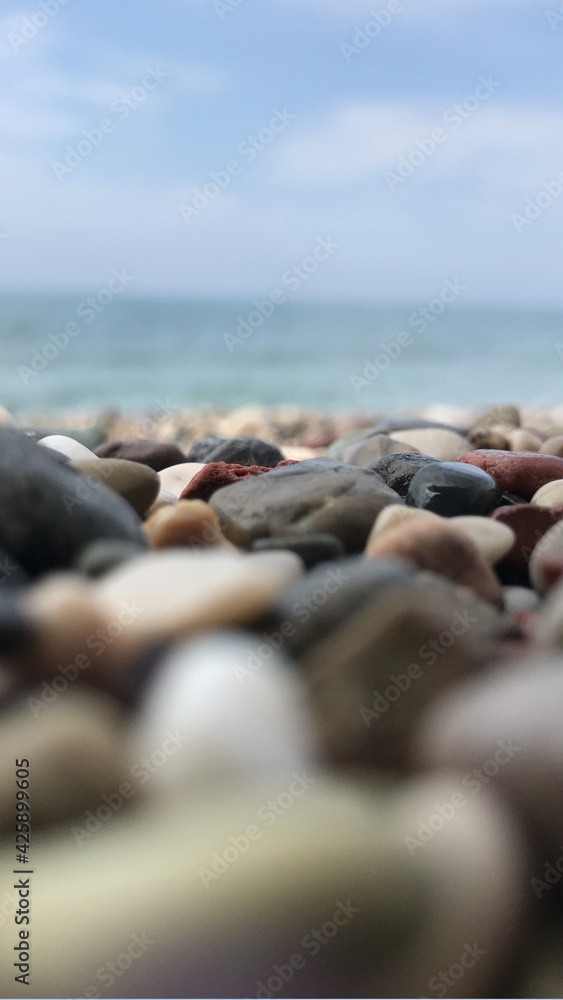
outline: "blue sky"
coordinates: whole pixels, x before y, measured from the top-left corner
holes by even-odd
[[[563,171],[562,69],[563,18],[556,0],[238,0],[80,0],[3,1],[0,24],[0,290],[80,291],[102,286],[114,268],[126,268],[135,278],[132,294],[165,297],[267,295],[285,271],[308,256],[321,236],[339,247],[301,287],[298,298],[401,302],[433,295],[448,277],[467,284],[466,302],[558,306],[563,304],[561,241],[563,198],[557,195],[557,175]],[[541,208],[523,212],[541,191]],[[207,184],[208,204],[196,199]],[[247,145],[259,133],[258,148]]]

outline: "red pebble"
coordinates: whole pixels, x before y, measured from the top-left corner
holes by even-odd
[[[264,474],[273,471],[270,467],[246,466],[232,463],[220,462],[207,463],[192,479],[180,495],[180,500],[188,500],[197,499],[207,501],[216,491],[222,487],[247,478]],[[298,464],[295,460],[283,460],[275,468]]]
[[[541,507],[534,504],[515,504],[515,505],[496,508],[489,516],[511,528],[516,536],[512,547],[506,555],[497,563],[495,568],[503,577],[526,584],[528,580],[528,566],[531,553],[538,542],[551,527],[563,518],[563,507]]]
[[[517,452],[498,450],[478,449],[461,455],[458,461],[477,466],[492,476],[503,491],[515,494],[525,500],[530,500],[536,491],[548,482],[563,478],[563,458],[534,452]]]

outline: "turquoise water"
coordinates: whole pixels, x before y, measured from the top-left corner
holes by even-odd
[[[112,301],[90,304],[79,296],[46,298],[13,296],[0,298],[0,352],[2,379],[0,402],[16,412],[118,407],[127,412],[147,411],[165,403],[170,407],[214,406],[224,409],[251,403],[267,404],[290,403],[328,411],[395,410],[437,402],[464,406],[494,402],[559,403],[563,396],[563,313],[497,310],[447,305],[441,315],[415,313],[416,306],[388,307],[354,305],[270,304],[271,314],[265,319],[251,302],[207,301],[168,302],[129,300],[115,296]]]

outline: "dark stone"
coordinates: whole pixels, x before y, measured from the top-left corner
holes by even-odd
[[[201,463],[206,463],[210,454],[221,444],[228,440],[228,439],[218,437],[213,435],[210,435],[193,442],[185,460],[186,462]]]
[[[387,486],[379,476],[369,469],[347,465],[334,460],[317,458],[272,470],[256,477],[242,480],[219,490],[211,497],[210,504],[219,516],[223,534],[236,545],[247,547],[258,538],[290,534],[330,533],[339,537],[348,552],[363,550],[377,514],[388,504],[401,502],[397,494]]]
[[[353,556],[339,561],[333,566],[323,565],[317,567],[297,582],[282,595],[275,608],[276,623],[272,629],[279,631],[282,623],[284,627],[281,633],[287,637],[289,651],[298,658],[305,649],[333,632],[368,601],[391,588],[401,588],[413,585],[415,569],[413,565],[404,560],[388,558],[368,560],[358,556]]]
[[[411,481],[406,499],[407,505],[439,514],[445,517],[452,517],[458,515],[484,515],[497,506],[502,492],[492,477],[479,468],[455,462],[435,462],[421,467]]]
[[[269,538],[260,538],[254,541],[251,547],[253,551],[261,551],[282,549],[294,552],[302,559],[306,569],[310,569],[321,563],[342,558],[345,554],[345,550],[341,540],[331,534],[312,533],[304,536],[277,536]]]
[[[0,542],[31,576],[37,576],[50,570],[72,566],[75,556],[88,542],[103,538],[113,538],[128,541],[143,549],[147,547],[141,528],[140,520],[128,503],[103,484],[92,482],[58,458],[53,450],[38,445],[24,433],[12,427],[0,427]]]
[[[211,451],[203,461],[211,463],[220,461],[235,464],[250,466],[261,466],[273,468],[286,458],[277,447],[262,440],[244,436],[234,438],[224,440]],[[190,458],[189,462],[195,460]]]
[[[17,591],[5,587],[0,590],[0,656],[9,657],[17,653],[31,640],[35,638],[36,634],[34,625],[18,602],[18,595]]]
[[[93,578],[98,578],[103,576],[127,562],[143,553],[138,546],[130,542],[116,539],[103,539],[89,543],[79,552],[74,562],[75,569],[86,576]]]
[[[503,580],[526,585],[529,581],[528,567],[531,554],[537,543],[549,529],[563,518],[563,507],[543,507],[532,504],[522,503],[518,505],[499,507],[491,512],[490,517],[510,527],[515,533],[515,540],[511,549],[494,567]]]
[[[451,431],[456,433],[463,437],[467,434],[469,428],[462,428],[441,422],[429,420],[423,418],[407,417],[393,417],[384,420],[374,426],[373,433],[386,433],[392,435],[400,431],[419,429],[439,429]]]
[[[140,439],[127,439],[107,442],[100,445],[95,449],[95,454],[102,458],[118,458],[143,464],[158,472],[171,466],[189,461],[200,461],[186,458],[178,446],[173,443],[148,440]]]
[[[436,464],[436,458],[414,452],[401,452],[395,454],[384,456],[367,467],[380,476],[384,482],[404,499],[406,496],[412,479],[421,468],[429,464]]]

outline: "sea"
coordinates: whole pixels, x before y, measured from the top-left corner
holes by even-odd
[[[402,305],[286,303],[216,300],[167,301],[115,298],[105,303],[82,296],[5,295],[0,298],[1,403],[16,414],[114,409],[130,414],[151,412],[158,408],[214,408],[225,410],[242,406],[288,404],[329,413],[398,412],[435,404],[468,407],[504,402],[539,405],[563,403],[563,311],[472,307],[435,303],[433,312],[408,303]]]

